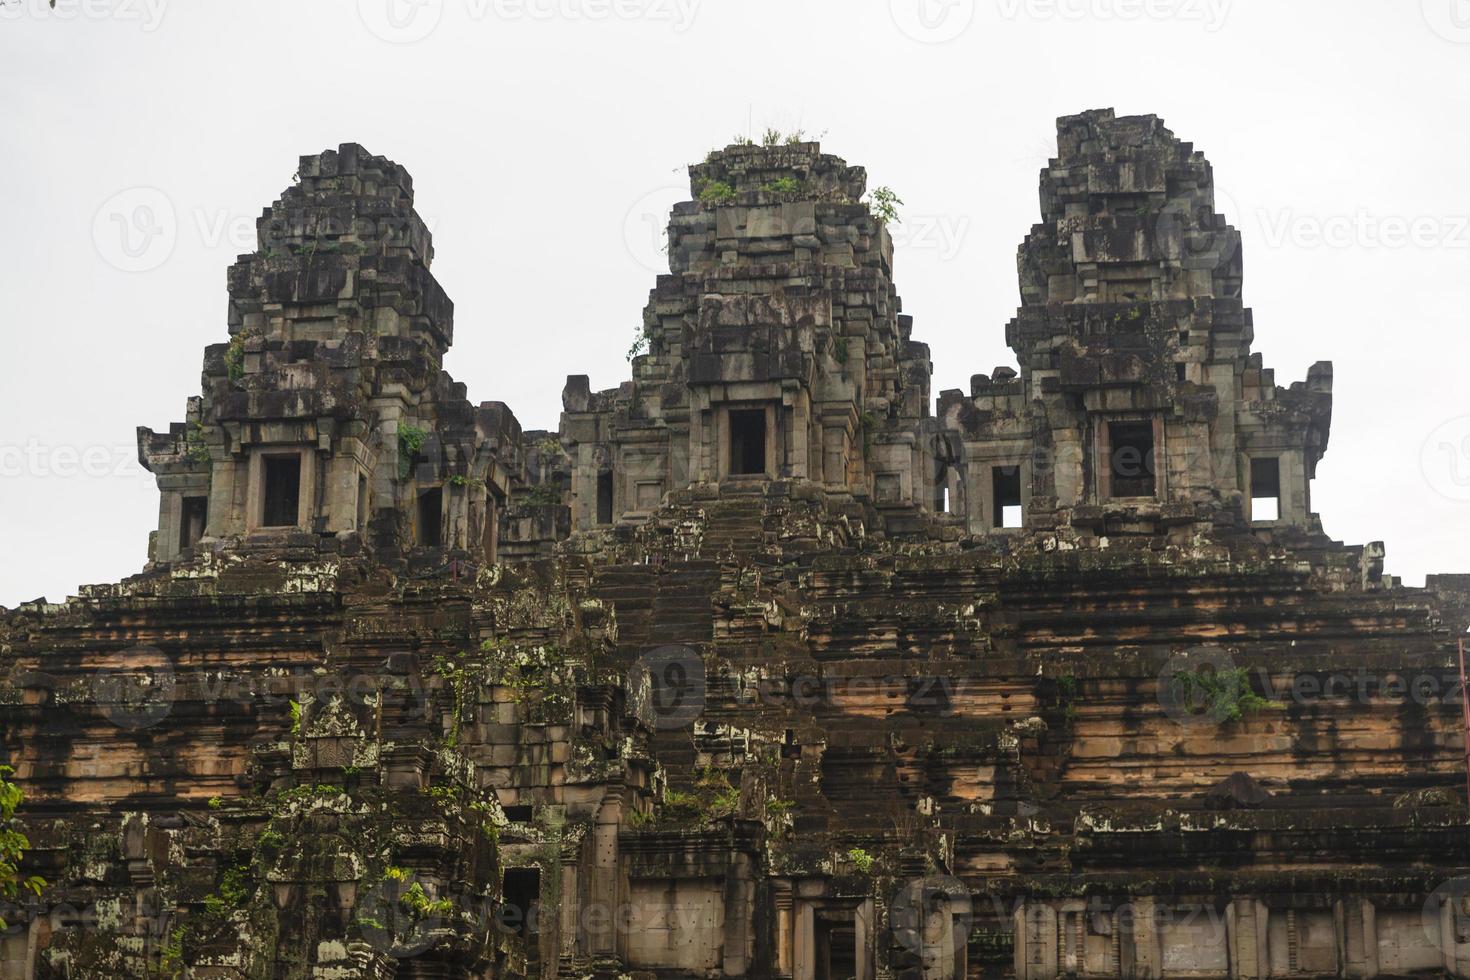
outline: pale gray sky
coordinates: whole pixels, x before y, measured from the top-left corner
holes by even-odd
[[[1389,570],[1418,585],[1426,572],[1470,570],[1470,406],[1466,393],[1470,283],[1470,0],[309,0],[189,3],[162,0],[8,0],[0,9],[0,145],[7,178],[0,185],[0,510],[6,559],[0,566],[0,605],[73,593],[78,583],[111,581],[140,570],[157,506],[152,479],[134,463],[134,425],[167,426],[198,391],[202,347],[226,339],[225,268],[253,245],[253,218],[289,184],[299,156],[353,140],[408,167],[436,246],[435,273],[456,303],[456,341],[446,365],[476,400],[506,400],[527,428],[555,427],[565,374],[590,373],[595,387],[617,384],[660,257],[655,227],[686,185],[683,166],[746,130],[802,127],[905,199],[896,277],[917,336],[933,347],[936,393],[1012,360],[1002,333],[1018,302],[1014,251],[1038,215],[1037,174],[1054,150],[1054,117],[1092,107],[1158,114],[1213,161],[1223,210],[1242,231],[1257,347],[1287,385],[1319,358],[1336,362],[1333,438],[1315,485],[1315,504],[1330,535],[1351,542],[1386,540]]]

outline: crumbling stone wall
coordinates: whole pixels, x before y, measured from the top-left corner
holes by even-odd
[[[230,268],[229,342],[205,349],[202,395],[190,400],[186,419],[162,434],[139,428],[139,460],[157,475],[163,503],[150,557],[162,565],[209,550],[287,549],[302,556],[371,553],[385,562],[431,559],[446,551],[477,561],[493,559],[498,513],[518,472],[520,425],[506,406],[489,401],[476,409],[440,365],[453,336],[452,303],[429,271],[433,251],[429,231],[413,209],[412,180],[401,166],[348,144],[301,160],[295,183],[257,222],[259,248]],[[287,463],[274,482],[270,466]]]
[[[673,213],[670,275],[658,279],[632,381],[606,392],[569,378],[559,431],[522,431],[504,405],[472,406],[441,368],[451,320],[403,169],[354,145],[303,160],[298,181],[262,219],[261,249],[231,270],[231,343],[211,347],[186,422],[139,439],[165,502],[144,574],[0,613],[0,756],[25,792],[26,870],[48,881],[39,899],[4,911],[0,976],[204,978],[762,977],[796,979],[1470,975],[1464,744],[1455,645],[1470,613],[1466,576],[1436,576],[1420,591],[1385,575],[1382,545],[1346,546],[1325,536],[1302,490],[1328,437],[1328,371],[1283,391],[1260,366],[1241,299],[1238,239],[1212,213],[1208,164],[1154,119],[1097,112],[1060,120],[1058,157],[1043,174],[1043,218],[1021,249],[1022,309],[1007,331],[1021,361],[928,408],[928,356],[898,311],[887,231],[860,201],[866,175],[811,144],[725,148],[691,170],[696,198]],[[1113,423],[1136,451],[1153,435],[1152,494],[1119,495]],[[730,411],[760,411],[764,472],[731,472]],[[1250,459],[1278,457],[1279,519],[1251,513]],[[294,459],[295,498],[271,493],[270,458]],[[999,487],[1021,494],[1018,527],[993,526]]]
[[[996,530],[993,471],[1004,466],[1021,468],[1026,527],[1067,526],[1083,537],[1171,527],[1182,540],[1222,523],[1248,522],[1261,533],[1311,528],[1310,482],[1326,445],[1331,405],[1332,365],[1323,361],[1311,367],[1306,381],[1281,389],[1252,348],[1251,312],[1243,306],[1240,236],[1215,210],[1212,169],[1202,154],[1174,137],[1155,116],[1118,118],[1104,109],[1058,120],[1058,154],[1041,173],[1042,222],[1034,227],[1017,255],[1023,306],[1006,331],[1021,367],[973,377],[970,393],[942,392],[939,413],[947,427],[963,432],[969,526],[976,535]],[[1147,425],[1148,450],[1116,464],[1109,436],[1119,422]],[[1276,512],[1252,513],[1252,466],[1257,467],[1258,500],[1277,497]],[[1112,471],[1138,470],[1147,486],[1125,488]],[[1274,472],[1275,487],[1258,485]]]
[[[775,146],[731,145],[690,168],[692,200],[675,206],[668,229],[669,274],[660,276],[645,311],[642,339],[648,350],[633,357],[633,382],[594,395],[585,376],[568,377],[560,437],[573,462],[571,496],[574,526],[581,530],[656,511],[667,492],[693,484],[779,479],[810,481],[834,494],[910,508],[933,497],[920,426],[930,412],[928,348],[911,339],[912,319],[902,315],[892,280],[893,244],[885,225],[864,202],[866,172],[822,151],[817,143],[792,142]],[[763,413],[759,472],[743,472],[733,453],[735,413]],[[598,478],[612,483],[611,506],[598,507]]]

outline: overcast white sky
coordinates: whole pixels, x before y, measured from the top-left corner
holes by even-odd
[[[896,277],[917,338],[932,345],[936,393],[1012,360],[1002,333],[1018,302],[1014,251],[1038,214],[1037,173],[1054,150],[1054,118],[1091,107],[1157,114],[1213,161],[1223,210],[1242,231],[1258,349],[1287,385],[1320,358],[1336,362],[1336,417],[1313,501],[1331,535],[1348,542],[1387,541],[1389,570],[1418,585],[1427,571],[1470,571],[1470,333],[1470,0],[299,0],[57,0],[8,0],[0,10],[0,154],[0,331],[0,605],[72,594],[79,583],[112,581],[140,570],[157,508],[152,478],[135,464],[134,426],[166,427],[198,391],[202,347],[226,339],[225,268],[253,245],[253,218],[289,184],[299,156],[353,140],[408,167],[438,252],[433,270],[456,303],[456,342],[445,365],[477,400],[507,401],[527,428],[555,427],[566,374],[589,373],[595,387],[613,387],[628,374],[624,356],[661,260],[655,228],[687,183],[682,167],[741,132],[802,127],[905,199]]]

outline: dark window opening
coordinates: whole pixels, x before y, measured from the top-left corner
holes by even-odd
[[[181,551],[189,549],[203,536],[207,518],[207,498],[200,496],[183,497],[182,502],[179,535],[179,547]]]
[[[424,547],[436,548],[441,546],[442,516],[442,489],[437,487],[424,491],[418,498],[418,543]]]
[[[485,508],[484,527],[482,537],[482,544],[485,560],[491,563],[497,562],[498,554],[498,503],[494,493],[487,493]]]
[[[262,526],[271,527],[295,526],[299,521],[299,512],[301,473],[301,460],[299,455],[286,456],[268,456],[263,459],[264,484]]]
[[[1280,472],[1279,459],[1275,457],[1251,459],[1251,519],[1256,522],[1272,522],[1280,519]]]
[[[604,525],[613,523],[613,492],[614,488],[612,472],[598,473],[597,483],[596,520],[598,524]]]
[[[534,807],[531,805],[512,805],[502,807],[508,821],[515,822],[527,823],[532,820]]]
[[[1187,379],[1187,366],[1185,362],[1179,362],[1175,364],[1176,380],[1181,383],[1185,382]]]
[[[1111,496],[1116,497],[1153,497],[1156,493],[1154,430],[1151,422],[1111,422],[1108,428],[1110,455]]]
[[[942,462],[936,464],[934,489],[933,510],[937,513],[945,514],[950,513],[949,467]]]
[[[993,508],[993,526],[997,528],[1017,528],[1023,526],[1021,472],[1019,466],[997,466],[992,468]]]
[[[857,963],[856,932],[852,915],[837,918],[835,913],[819,913],[816,923],[816,980],[855,980]]]
[[[504,871],[502,883],[502,902],[499,918],[501,927],[516,935],[523,936],[537,934],[540,890],[540,868],[508,868]]]
[[[1180,331],[1179,336],[1179,343],[1181,347],[1187,346],[1189,342],[1189,332],[1187,331]]]
[[[786,728],[780,752],[782,758],[789,758],[793,759],[801,757],[801,748],[796,739],[794,730]]]
[[[764,475],[766,471],[766,412],[762,409],[733,411],[729,412],[730,438],[730,471],[732,475]]]

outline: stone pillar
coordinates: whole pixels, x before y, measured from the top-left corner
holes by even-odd
[[[874,964],[876,948],[876,931],[874,927],[874,904],[872,899],[867,899],[858,906],[854,913],[855,980],[874,980]]]
[[[1020,904],[1014,915],[1014,955],[1017,980],[1053,980],[1058,974],[1057,951],[1058,947],[1057,916],[1055,909],[1045,904],[1026,901]]]
[[[1449,976],[1464,979],[1470,976],[1470,943],[1458,941],[1466,919],[1466,898],[1459,894],[1449,894],[1441,901],[1440,933],[1444,972]]]
[[[1225,920],[1232,976],[1244,980],[1255,980],[1270,976],[1270,965],[1267,952],[1268,912],[1264,904],[1250,898],[1236,898],[1227,906]]]
[[[1338,934],[1339,958],[1343,966],[1343,976],[1350,978],[1374,978],[1378,972],[1376,918],[1374,906],[1367,898],[1348,897],[1337,901],[1334,909]]]
[[[1132,919],[1134,968],[1133,975],[1138,980],[1155,980],[1162,976],[1163,957],[1158,927],[1156,899],[1150,895],[1134,898]]]
[[[794,915],[793,898],[790,883],[783,881],[772,882],[776,932],[774,959],[775,971],[778,976],[791,977],[793,972]]]

